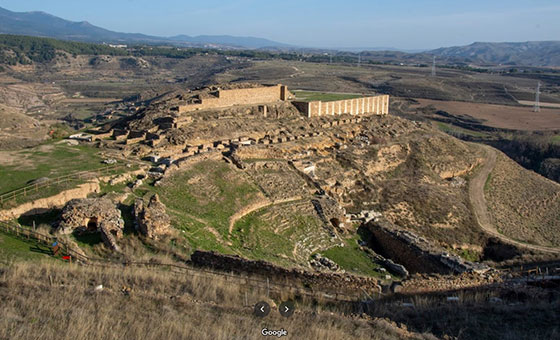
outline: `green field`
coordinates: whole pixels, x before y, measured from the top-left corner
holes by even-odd
[[[177,226],[181,228],[186,227],[189,232],[197,231],[203,223],[215,229],[223,237],[227,237],[229,233],[229,218],[236,212],[256,199],[259,192],[257,187],[238,174],[225,163],[221,161],[208,160],[199,163],[187,170],[176,174],[166,180],[165,185],[149,189],[159,194],[163,202],[175,216],[175,222],[186,224]]]
[[[52,258],[50,248],[32,241],[26,241],[6,233],[0,231],[0,257],[3,261],[6,260],[10,261],[15,260],[42,260]]]
[[[264,259],[289,266],[307,262],[308,258],[311,253],[310,249],[318,248],[325,249],[335,244],[330,238],[319,217],[315,214],[303,210],[300,205],[312,203],[304,200],[267,207],[254,212],[245,216],[235,224],[232,234],[232,244],[247,257],[257,259]]]
[[[334,101],[341,100],[358,98],[363,97],[363,95],[357,94],[333,93],[329,93],[306,91],[295,90],[291,92],[293,92],[296,97],[296,100],[301,101]]]
[[[320,253],[324,256],[335,262],[343,269],[354,274],[370,276],[379,276],[380,274],[375,269],[379,267],[365,252],[361,250],[358,243],[359,235],[355,235],[350,238],[346,239],[344,247],[336,246]]]
[[[2,180],[0,183],[0,193],[4,193],[27,185],[30,181],[45,177],[52,178],[69,174],[74,172],[95,169],[102,167],[102,159],[98,154],[98,149],[83,145],[71,146],[54,142],[50,142],[33,148],[13,152],[9,152],[9,159],[0,160],[0,172]]]

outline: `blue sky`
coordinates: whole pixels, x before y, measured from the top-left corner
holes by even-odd
[[[404,49],[424,49],[467,44],[477,41],[503,41],[560,40],[560,0],[538,0],[525,1],[517,0],[473,0],[469,1],[453,0],[383,0],[348,0],[344,1],[318,0],[230,0],[195,1],[183,0],[98,0],[92,1],[68,0],[0,0],[0,6],[13,11],[25,11],[40,10],[73,21],[86,21],[111,30],[165,36],[178,35],[226,34],[241,36],[256,36],[296,45],[316,47],[392,47]]]

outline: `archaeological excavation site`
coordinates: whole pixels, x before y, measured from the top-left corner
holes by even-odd
[[[2,195],[1,225],[4,231],[35,241],[45,254],[82,267],[115,266],[169,271],[183,275],[201,275],[215,284],[221,280],[240,287],[235,301],[248,311],[260,299],[272,305],[289,298],[304,310],[323,306],[348,315],[404,321],[417,313],[436,313],[443,308],[460,307],[465,316],[480,303],[487,308],[504,308],[529,296],[558,298],[542,288],[556,280],[559,274],[553,264],[560,242],[556,232],[543,232],[547,237],[509,233],[507,228],[494,229],[504,214],[494,207],[502,198],[489,191],[495,180],[514,180],[497,175],[501,166],[526,172],[495,149],[453,138],[427,121],[407,119],[392,113],[389,95],[358,95],[330,94],[328,99],[306,97],[303,91],[291,91],[286,85],[240,82],[171,91],[126,104],[128,115],[90,127],[42,148],[42,153],[77,151],[59,165],[78,169],[81,162],[88,168],[58,176],[45,176]],[[125,282],[117,288],[127,297],[135,293]],[[560,186],[554,183],[548,194],[558,197]],[[552,212],[540,214],[557,226]],[[427,327],[420,318],[414,326],[423,331]],[[88,152],[88,159],[79,160],[73,157]],[[546,180],[532,176],[535,185]],[[540,265],[522,268],[527,261]],[[95,289],[105,290],[106,281]],[[544,198],[542,191],[531,193]]]
[[[28,1],[0,0],[0,340],[266,340],[560,340],[560,40],[559,0],[519,1],[281,1]]]

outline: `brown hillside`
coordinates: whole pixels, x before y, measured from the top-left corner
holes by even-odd
[[[0,269],[0,314],[0,338],[5,339],[132,339],[261,339],[262,328],[288,330],[289,335],[297,335],[298,339],[435,339],[429,335],[424,336],[406,331],[382,319],[360,319],[298,308],[295,316],[285,319],[274,308],[265,320],[252,316],[253,304],[264,298],[258,290],[247,292],[246,287],[228,282],[219,277],[192,276],[179,273],[142,268],[82,267],[73,265],[17,263]],[[102,289],[96,290],[97,285],[103,285]],[[244,298],[249,304],[244,307]]]
[[[512,238],[525,242],[548,246],[560,246],[560,185],[520,166],[502,153],[499,152],[496,165],[490,176],[485,189],[485,193],[491,215],[498,231]]]

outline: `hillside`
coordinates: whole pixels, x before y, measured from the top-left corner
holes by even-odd
[[[500,43],[478,42],[465,46],[461,46],[441,48],[427,52],[442,57],[448,57],[463,58],[468,62],[475,64],[523,65],[528,66],[556,66],[560,65],[560,41],[532,41],[530,42],[508,42]]]
[[[485,190],[490,212],[494,222],[499,232],[507,236],[520,241],[538,245],[551,246],[560,246],[560,185],[541,176],[523,168],[503,154],[499,152],[496,165],[488,179]]]
[[[188,275],[184,273],[148,268],[96,267],[65,266],[59,263],[17,263],[3,267],[0,277],[0,312],[3,316],[0,322],[0,337],[8,339],[36,339],[39,333],[44,340],[59,339],[99,339],[103,338],[172,339],[186,338],[195,339],[262,339],[261,329],[287,329],[289,333],[307,339],[387,339],[395,340],[418,339],[435,339],[430,335],[422,335],[402,329],[383,319],[363,319],[326,312],[301,304],[293,317],[286,319],[273,310],[265,321],[252,316],[253,305],[263,298],[263,291],[226,280],[222,277],[209,275]],[[102,289],[96,290],[96,285],[102,285]]]
[[[133,44],[138,43],[161,44],[204,47],[209,44],[215,47],[257,48],[270,47],[287,47],[288,45],[266,39],[253,37],[237,37],[225,35],[205,35],[192,37],[187,35],[178,35],[170,38],[153,36],[137,33],[122,33],[109,30],[93,25],[86,21],[76,22],[70,21],[42,12],[13,12],[0,7],[0,33],[7,34],[55,38],[59,39],[86,42],[97,42]]]

